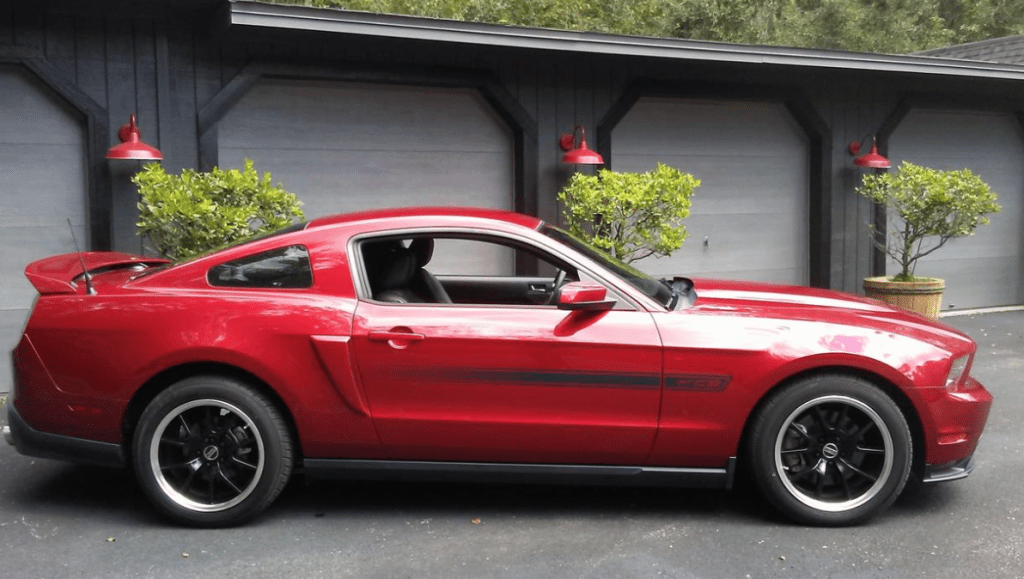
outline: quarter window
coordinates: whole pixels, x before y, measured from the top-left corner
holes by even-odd
[[[307,247],[300,245],[293,245],[263,252],[221,264],[210,269],[207,276],[210,285],[220,287],[261,288],[308,288],[312,286],[312,275]]]

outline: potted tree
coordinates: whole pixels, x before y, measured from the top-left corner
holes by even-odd
[[[1001,208],[996,202],[997,195],[977,176],[968,170],[944,171],[919,166],[904,162],[895,173],[865,174],[862,186],[856,188],[859,194],[886,208],[888,217],[887,236],[871,224],[875,245],[900,265],[901,271],[895,275],[865,278],[863,287],[868,296],[936,319],[940,310],[942,293],[945,288],[944,279],[914,276],[918,260],[936,251],[951,239],[971,235],[977,226],[989,223],[987,214],[999,212]]]

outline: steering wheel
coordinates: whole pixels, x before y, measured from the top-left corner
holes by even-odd
[[[551,305],[555,304],[557,300],[558,290],[565,281],[568,273],[563,269],[559,269],[554,277],[552,285],[552,291],[546,305]]]

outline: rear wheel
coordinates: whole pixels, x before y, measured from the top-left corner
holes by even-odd
[[[871,383],[858,378],[842,375],[822,375],[795,383],[772,395],[757,414],[753,423],[746,454],[751,473],[762,495],[783,514],[800,522],[818,525],[846,525],[861,522],[885,509],[899,496],[909,476],[912,460],[912,439],[907,422],[895,402]]]
[[[174,520],[191,525],[209,527],[237,525],[249,520],[265,510],[284,488],[292,471],[292,444],[289,431],[281,415],[271,401],[242,382],[223,377],[201,376],[183,380],[159,394],[148,406],[140,419],[132,448],[136,475],[143,490],[157,509]]]

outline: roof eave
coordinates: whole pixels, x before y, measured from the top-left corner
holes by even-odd
[[[428,18],[381,14],[291,5],[269,4],[248,0],[230,0],[230,25],[439,42],[602,55],[746,64],[763,64],[796,67],[874,72],[888,72],[1013,80],[1024,80],[1024,66],[919,56],[891,55],[782,47],[753,46],[704,41],[624,36],[594,33],[494,25]]]

